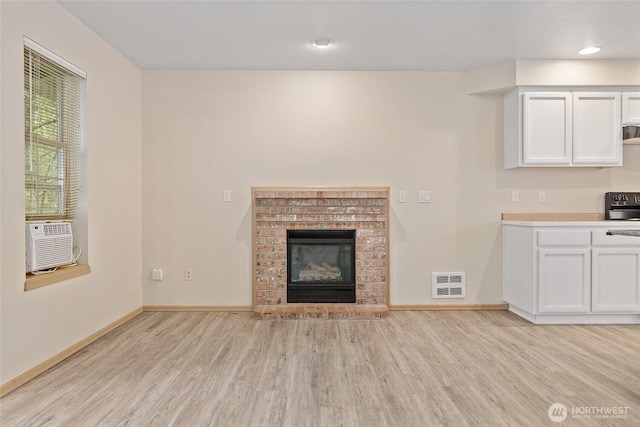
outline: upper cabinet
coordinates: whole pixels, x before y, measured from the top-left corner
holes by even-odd
[[[640,92],[629,92],[622,94],[622,121],[623,125],[640,125]]]
[[[622,166],[621,97],[621,93],[603,92],[575,92],[573,96],[573,154],[572,161],[574,165],[595,166]]]
[[[564,92],[552,93],[543,92],[539,93],[523,93],[522,100],[522,166],[557,165],[567,166],[571,164],[572,140],[572,124],[573,118],[571,93]]]
[[[504,96],[504,168],[525,167],[622,166],[621,92],[540,92],[517,89]]]

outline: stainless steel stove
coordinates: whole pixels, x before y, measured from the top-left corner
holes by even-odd
[[[640,192],[609,192],[605,194],[605,220],[631,220],[640,221]]]
[[[640,221],[640,193],[634,192],[610,192],[605,194],[605,220],[611,220]],[[640,230],[637,229],[623,230],[616,229],[607,231],[606,235],[618,235],[640,237]]]

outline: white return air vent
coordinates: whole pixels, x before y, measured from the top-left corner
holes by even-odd
[[[67,264],[71,264],[74,262],[73,249],[73,240],[71,223],[59,222],[57,223],[32,223],[26,224],[27,264],[27,272],[30,272],[47,269]]]
[[[446,273],[438,272],[436,273],[432,273],[432,298],[436,299],[443,298],[466,298],[466,277],[464,272],[456,272]]]

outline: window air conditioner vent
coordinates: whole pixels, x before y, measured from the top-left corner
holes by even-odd
[[[57,223],[30,223],[26,224],[27,264],[27,272],[32,272],[51,268],[63,265],[74,263],[73,248],[73,240],[71,224],[66,222],[59,222]]]

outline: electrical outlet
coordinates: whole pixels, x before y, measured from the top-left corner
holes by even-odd
[[[517,190],[512,190],[511,197],[511,201],[514,202],[519,202],[519,191]]]
[[[187,281],[192,281],[193,279],[193,269],[191,268],[185,268],[184,274],[184,280]]]
[[[546,203],[546,192],[544,191],[539,191],[538,196],[538,202],[541,203]]]

